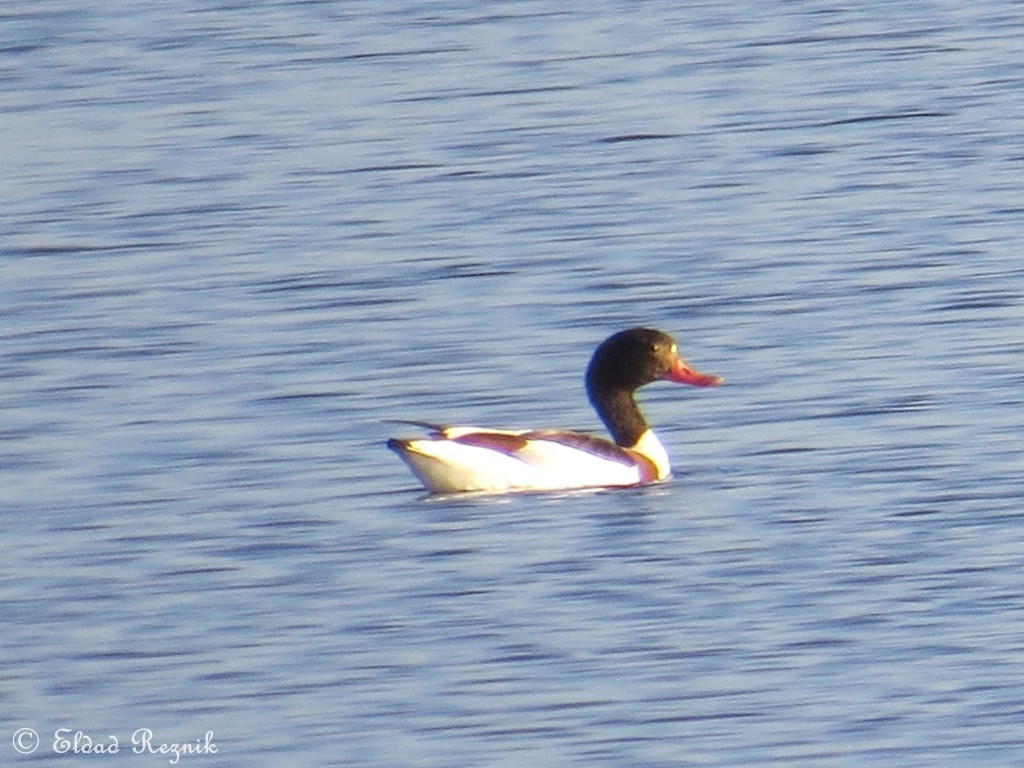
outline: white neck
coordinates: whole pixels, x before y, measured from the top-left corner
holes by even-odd
[[[664,480],[672,473],[668,453],[652,429],[646,429],[632,449],[651,460],[658,472],[657,480]]]

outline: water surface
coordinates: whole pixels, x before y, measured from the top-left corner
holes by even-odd
[[[6,675],[0,686],[0,749],[17,765],[11,735],[28,726],[42,736],[34,764],[165,762],[167,755],[129,756],[131,733],[149,727],[158,742],[194,742],[212,730],[219,753],[181,756],[195,765],[490,766],[1015,765],[1024,758],[1022,608],[1022,306],[1024,11],[993,1],[961,9],[907,1],[854,10],[822,3],[599,4],[577,12],[547,1],[462,3],[75,4],[14,1],[3,8],[2,155],[0,426],[0,598]],[[639,323],[670,330],[697,367],[726,377],[726,387],[701,392],[652,385],[643,401],[678,467],[671,483],[639,490],[427,500],[384,443],[400,418],[530,427],[600,428],[584,399],[580,376],[594,345],[613,330]],[[53,733],[62,727],[122,744],[118,756],[55,755]]]

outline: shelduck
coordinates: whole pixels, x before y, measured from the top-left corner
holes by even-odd
[[[549,429],[501,430],[407,422],[429,429],[427,437],[409,439],[391,438],[386,445],[400,457],[428,490],[434,493],[536,491],[635,486],[668,479],[671,469],[668,454],[641,412],[634,397],[635,390],[651,382],[663,380],[700,387],[717,386],[722,378],[697,372],[683,360],[671,335],[651,328],[632,328],[612,335],[598,346],[587,368],[585,380],[589,400],[611,434],[614,442],[582,432]]]

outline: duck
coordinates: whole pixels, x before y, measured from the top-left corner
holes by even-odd
[[[721,385],[723,378],[698,372],[683,359],[671,334],[644,326],[617,331],[598,345],[586,369],[585,380],[588,399],[611,435],[611,441],[582,431],[555,429],[506,430],[402,421],[428,430],[424,437],[389,439],[386,446],[397,454],[430,494],[449,494],[469,492],[500,493],[523,491],[550,491],[639,486],[665,481],[672,475],[669,455],[636,403],[635,390],[659,380],[700,387]]]

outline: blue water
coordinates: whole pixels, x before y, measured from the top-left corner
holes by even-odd
[[[850,8],[823,2],[595,3],[579,11],[545,0],[527,2],[85,3],[9,0],[0,11],[0,335],[0,756],[6,765],[164,765],[169,754],[132,754],[132,734],[148,727],[156,744],[199,743],[212,731],[217,754],[182,754],[179,764],[230,766],[1019,766],[1024,758],[1024,482],[1024,261],[1024,5],[987,0],[962,7],[905,0]],[[639,323],[670,330],[694,365],[727,380],[715,391],[650,386],[642,401],[678,466],[671,483],[641,490],[427,500],[385,444],[397,417],[509,427],[600,428],[584,398],[580,376],[594,345],[610,332]],[[118,747],[117,755],[63,751],[58,729]],[[23,727],[40,737],[31,758],[14,750]]]

